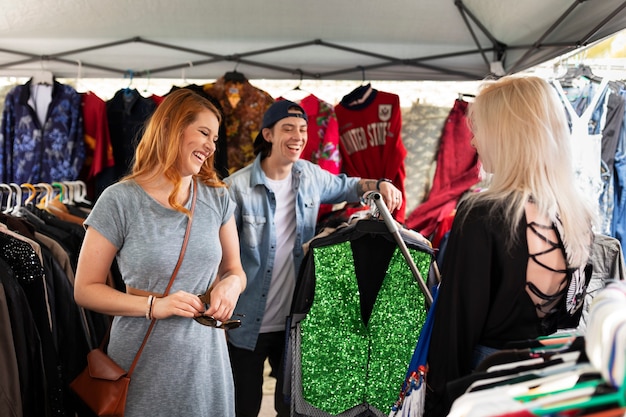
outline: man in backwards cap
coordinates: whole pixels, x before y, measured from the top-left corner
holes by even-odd
[[[235,312],[245,315],[241,327],[228,333],[228,344],[234,376],[236,409],[237,417],[257,417],[261,406],[264,363],[268,359],[276,379],[275,408],[279,417],[289,416],[289,405],[284,402],[282,392],[283,380],[282,369],[285,339],[285,321],[289,313],[297,275],[304,255],[302,245],[314,237],[320,203],[357,202],[365,192],[378,190],[391,213],[401,206],[402,193],[387,180],[364,179],[331,174],[315,164],[299,158],[307,142],[307,115],[299,105],[286,99],[273,103],[264,115],[261,129],[254,143],[255,160],[249,165],[226,178],[230,194],[237,204],[235,215],[240,241],[242,263],[248,279],[247,287],[240,297]]]

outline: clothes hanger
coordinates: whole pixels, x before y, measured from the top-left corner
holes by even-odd
[[[73,185],[71,181],[64,181],[63,183],[66,188],[67,192],[68,198],[73,204],[76,203],[75,198],[76,191],[75,188],[77,188]]]
[[[570,87],[574,86],[575,82],[581,80],[587,80],[594,83],[600,83],[603,78],[598,76],[594,74],[589,66],[583,64],[579,64],[572,67],[568,67],[566,73],[556,79],[560,82],[562,87]]]
[[[224,75],[224,80],[227,82],[236,82],[243,83],[247,81],[247,79],[244,74],[241,73],[237,71],[237,68],[239,64],[238,60],[233,71],[226,72]]]
[[[579,65],[579,77],[583,77],[586,78],[591,81],[596,83],[600,83],[601,82],[603,78],[598,76],[593,73],[591,68],[589,66],[585,65],[581,65],[580,67]]]
[[[52,86],[54,82],[54,77],[52,72],[44,69],[43,60],[41,62],[41,69],[33,74],[32,79],[32,85],[39,85]]]
[[[31,212],[26,206],[30,203],[36,198],[38,191],[35,186],[29,183],[25,183],[21,185],[21,186],[15,183],[10,183],[8,184],[16,190],[16,204],[14,204],[13,209],[9,215],[17,217],[25,217],[34,224],[44,224],[44,221]],[[22,189],[25,188],[30,192],[26,200],[22,205]]]
[[[2,183],[0,183],[0,188],[3,188],[7,190],[7,196],[5,210],[2,211],[3,214],[9,214],[12,210],[12,206],[13,190],[9,185]],[[1,207],[1,202],[2,200],[0,197],[0,205]],[[1,198],[1,193],[0,196]]]
[[[77,198],[77,201],[88,205],[92,205],[93,203],[85,197],[87,197],[87,188],[86,183],[80,180],[76,180],[76,181],[79,186],[79,194]]]
[[[313,94],[301,88],[302,83],[303,79],[303,71],[299,69],[296,70],[300,75],[299,83],[292,89],[278,96],[291,101],[297,102],[301,101],[304,97]]]
[[[65,205],[74,205],[74,202],[70,195],[69,191],[69,187],[61,182],[54,182],[51,184],[53,188],[55,187],[60,189],[60,193],[55,196],[55,200],[59,201]]]
[[[39,189],[44,191],[39,194],[39,198],[36,207],[42,210],[49,211],[49,207],[50,201],[53,197],[54,192],[53,188],[50,184],[46,183],[35,183],[35,189],[39,188]]]
[[[21,187],[26,188],[29,192],[29,194],[24,202],[24,205],[27,205],[31,203],[35,198],[38,192],[34,185],[29,183],[23,183],[22,182]]]
[[[553,415],[571,410],[584,409],[588,409],[594,407],[613,405],[621,407],[626,407],[626,391],[624,384],[615,392],[597,394],[597,389],[602,385],[593,386],[593,382],[588,382],[590,383],[578,388],[564,391],[536,400],[539,404],[537,407],[531,407],[527,410],[538,416],[549,415]]]
[[[360,65],[356,67],[359,69],[360,69],[362,77],[361,86],[364,86],[365,84],[366,77],[365,74],[365,67]]]
[[[134,88],[132,88],[133,81],[134,77],[134,71],[130,69],[128,69],[124,74],[124,79],[128,78],[129,80],[128,85],[121,90],[125,93],[124,94],[129,96],[133,94]]]
[[[76,203],[80,203],[88,205],[92,205],[92,202],[86,198],[87,194],[87,187],[84,181],[78,180],[71,181],[66,181],[64,182],[69,188],[72,195],[72,200]]]
[[[77,66],[77,70],[75,82],[75,88],[77,92],[81,92],[82,88],[80,86],[82,82],[82,61],[78,59],[76,60]]]
[[[12,208],[11,212],[6,214],[14,215],[21,209],[22,205],[22,189],[18,184],[14,183],[9,183],[9,185],[15,192],[15,201]]]
[[[366,83],[365,72],[365,67],[361,66],[356,67],[361,70],[362,78],[361,85],[357,87],[348,94],[342,98],[341,102],[345,105],[352,106],[360,104],[366,101],[372,92],[373,91],[371,83]]]
[[[66,205],[62,202],[63,194],[63,188],[57,181],[56,183],[50,184],[45,183],[37,184],[44,187],[47,191],[46,195],[41,199],[45,198],[45,203],[44,208],[45,210],[54,214],[59,212],[62,213],[69,214],[69,210]],[[57,189],[61,191],[57,195],[56,191]]]
[[[181,72],[181,85],[184,86],[188,84],[189,84],[186,74],[186,68],[184,67],[182,67]],[[194,65],[192,61],[188,61],[187,63],[190,69],[191,67],[192,69],[193,65]]]

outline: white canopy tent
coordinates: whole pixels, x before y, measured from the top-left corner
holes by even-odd
[[[626,27],[626,0],[396,0],[375,2],[364,0],[322,0],[305,2],[296,0],[230,1],[200,0],[120,0],[106,1],[84,0],[0,0],[0,76],[25,76],[42,69],[51,71],[59,78],[103,78],[126,77],[181,78],[210,79],[236,69],[250,79],[405,80],[479,80],[491,75],[517,72],[607,37]]]

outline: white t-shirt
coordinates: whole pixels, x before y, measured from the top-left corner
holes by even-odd
[[[276,209],[274,217],[276,236],[276,252],[270,288],[268,292],[265,312],[260,330],[261,333],[280,331],[285,330],[285,321],[289,313],[295,287],[295,270],[293,256],[293,249],[295,242],[296,227],[295,208],[295,201],[296,195],[293,189],[291,172],[284,180],[275,180],[267,179],[267,184],[274,194],[276,199]]]

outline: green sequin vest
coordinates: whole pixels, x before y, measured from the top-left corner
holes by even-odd
[[[407,263],[399,249],[395,249],[376,299],[367,325],[363,322],[360,309],[360,298],[350,241],[314,249],[315,289],[313,303],[307,315],[300,323],[300,362],[303,399],[316,408],[335,415],[356,406],[367,404],[376,408],[386,415],[397,398],[426,316],[424,297]],[[408,249],[422,276],[427,277],[432,258],[429,253]]]

